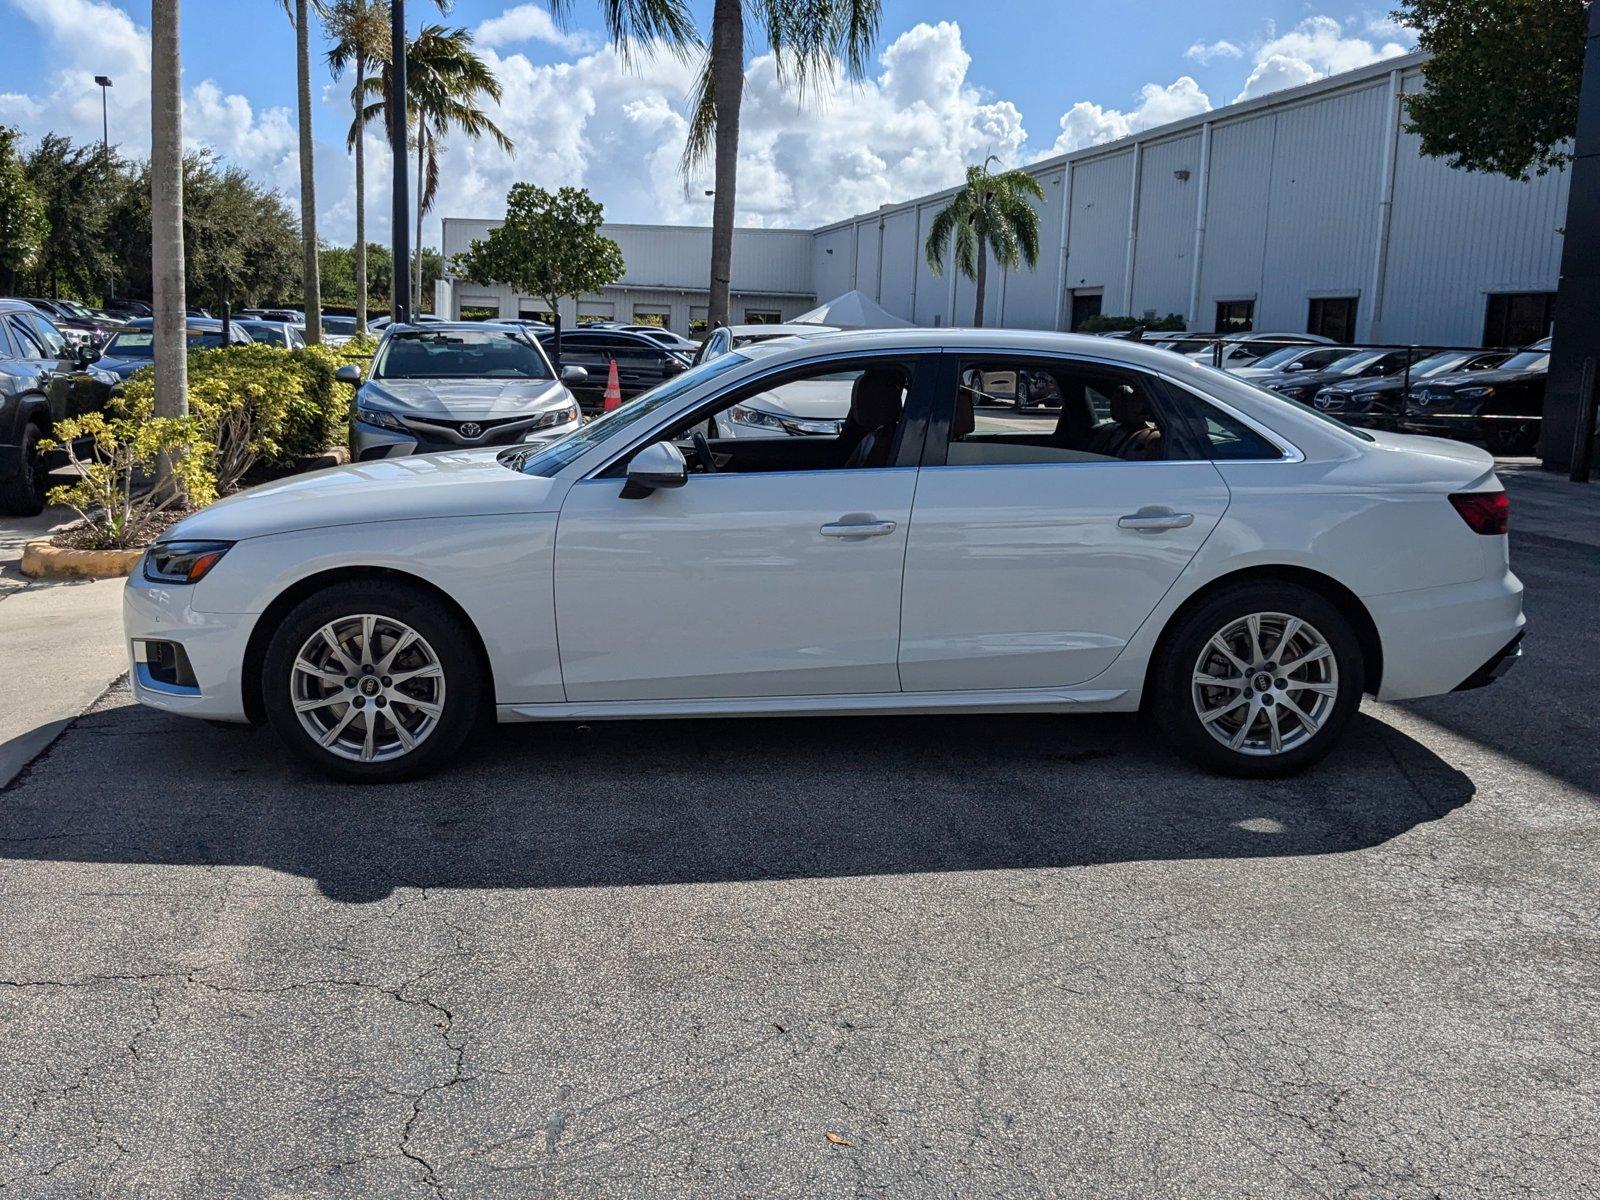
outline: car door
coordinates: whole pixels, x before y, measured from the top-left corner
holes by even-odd
[[[30,326],[44,352],[44,366],[50,377],[52,411],[57,419],[80,416],[101,406],[106,389],[90,376],[79,360],[78,354],[53,323],[38,314],[22,313],[22,318]]]
[[[692,474],[682,487],[657,490],[638,500],[623,496],[622,461],[574,484],[566,496],[559,520],[555,552],[556,626],[568,702],[772,697],[897,693],[901,582],[923,419],[937,355],[894,355],[911,382],[890,466]],[[679,432],[752,386],[745,382],[660,434]]]
[[[55,352],[54,341],[60,342],[62,351],[66,349],[64,341],[57,333],[53,341],[46,336],[45,330],[55,331],[33,313],[19,311],[8,315],[6,319],[15,346],[35,389],[45,397],[52,420],[61,420],[71,415],[72,382],[72,363],[64,360]]]
[[[908,692],[1058,687],[1084,683],[1110,665],[1195,555],[1228,506],[1229,493],[1218,470],[1167,413],[1161,381],[1142,373],[1066,357],[946,352],[915,502],[906,558],[900,658],[901,685]],[[973,381],[1001,376],[1010,370],[1027,373],[1031,394],[1046,397],[1044,405],[1021,412],[975,390]],[[1149,414],[1142,432],[1137,429],[1139,409]]]

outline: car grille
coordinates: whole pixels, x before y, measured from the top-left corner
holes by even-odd
[[[436,441],[458,442],[471,445],[491,445],[517,441],[528,430],[562,423],[566,418],[560,409],[555,411],[520,417],[461,421],[403,416],[402,421],[409,429],[423,437]]]
[[[1314,404],[1318,409],[1326,411],[1342,411],[1347,407],[1350,400],[1351,392],[1332,389],[1324,389],[1315,396]]]

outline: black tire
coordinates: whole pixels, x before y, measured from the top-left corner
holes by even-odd
[[[11,461],[0,465],[0,511],[9,516],[36,516],[45,509],[48,478],[39,444],[44,438],[44,432],[35,424],[24,425],[20,444],[10,451]]]
[[[485,679],[476,643],[460,618],[430,593],[413,586],[372,581],[353,581],[330,586],[299,603],[276,628],[263,661],[262,694],[268,721],[289,750],[307,764],[340,781],[359,783],[391,783],[420,777],[454,758],[478,723],[484,701]],[[372,614],[402,623],[421,636],[434,653],[443,672],[444,700],[436,725],[412,750],[382,761],[353,761],[320,746],[303,726],[294,709],[291,680],[299,650],[325,625],[357,614]]]
[[[1256,778],[1289,776],[1307,768],[1329,753],[1358,709],[1365,686],[1363,653],[1356,633],[1338,608],[1317,592],[1295,583],[1262,581],[1224,587],[1181,616],[1165,635],[1148,680],[1148,708],[1171,743],[1189,758],[1211,770],[1231,776]],[[1337,672],[1336,691],[1319,727],[1310,737],[1277,753],[1248,753],[1228,747],[1209,731],[1197,708],[1193,676],[1214,636],[1254,614],[1280,614],[1303,621],[1329,647]],[[1276,704],[1276,713],[1303,736],[1304,724],[1288,715],[1275,689],[1261,693],[1263,704]],[[1307,701],[1306,693],[1290,690],[1297,703]],[[1230,697],[1222,691],[1218,703]],[[1265,738],[1264,719],[1259,727]],[[1239,695],[1256,695],[1247,689]]]

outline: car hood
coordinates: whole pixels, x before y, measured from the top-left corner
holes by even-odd
[[[1424,381],[1424,385],[1430,389],[1452,390],[1491,386],[1498,386],[1542,380],[1548,372],[1541,371],[1490,369],[1485,370],[1447,375]]]
[[[852,380],[835,380],[818,379],[800,381],[776,387],[750,400],[749,407],[775,415],[804,419],[836,420],[845,418],[849,413],[853,384]]]
[[[409,415],[455,420],[486,420],[510,418],[559,407],[570,402],[572,396],[558,380],[497,379],[435,379],[431,380],[369,380],[360,391],[360,402]]]
[[[92,365],[115,375],[120,379],[126,379],[139,370],[154,366],[152,358],[119,358],[103,356],[94,361]]]
[[[1296,387],[1312,387],[1319,388],[1344,382],[1351,383],[1360,382],[1359,377],[1351,377],[1328,371],[1298,371],[1296,372],[1273,372],[1256,377],[1250,381],[1260,386],[1273,388]]]
[[[523,474],[498,463],[499,450],[485,449],[387,459],[328,469],[253,488],[220,501],[175,525],[162,539],[237,540],[301,530],[377,522],[554,511],[557,491],[551,479]]]

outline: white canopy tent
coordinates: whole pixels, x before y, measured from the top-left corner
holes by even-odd
[[[911,327],[913,323],[891,313],[858,290],[851,290],[793,319],[790,324],[816,324],[844,330]]]

